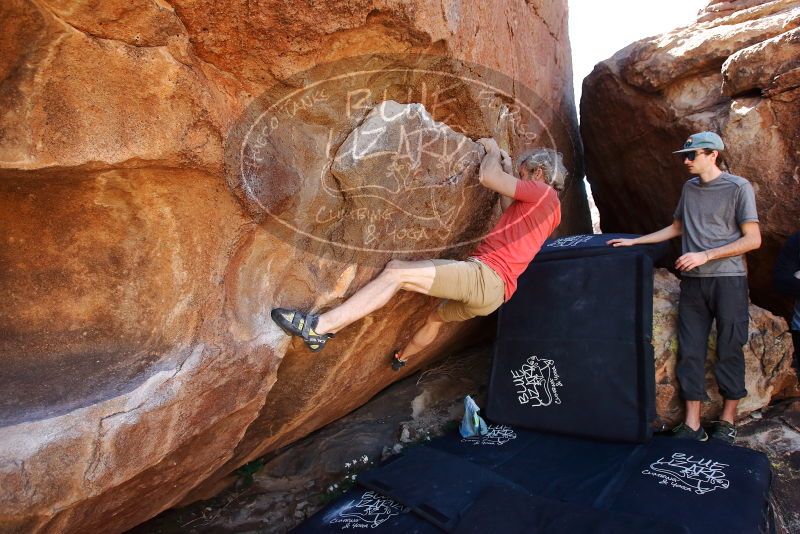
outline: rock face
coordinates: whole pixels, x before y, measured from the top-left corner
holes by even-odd
[[[794,371],[791,366],[793,346],[786,322],[767,311],[750,304],[749,340],[744,347],[747,397],[738,404],[738,416],[742,417],[752,412],[766,407],[774,397],[789,389],[796,381]],[[680,294],[679,280],[665,269],[657,269],[655,273],[654,296],[653,343],[655,352],[657,410],[659,426],[666,428],[674,426],[683,419],[683,402],[679,396],[679,386],[675,372],[678,352],[677,333],[678,302]],[[712,328],[706,365],[706,389],[711,400],[707,403],[703,403],[701,416],[705,422],[717,419],[722,408],[722,399],[718,392],[713,372],[713,363],[716,359],[716,331]]]
[[[186,531],[186,525],[204,532],[240,532],[255,531],[288,532],[354,484],[353,477],[406,447],[453,430],[463,416],[465,395],[471,395],[481,406],[485,406],[485,391],[491,365],[493,343],[484,343],[465,349],[430,368],[391,385],[355,411],[281,450],[265,461],[259,461],[240,470],[236,486],[210,501],[198,502],[186,507],[168,511],[134,529],[130,534],[148,534]]]
[[[756,414],[744,424],[737,439],[738,444],[764,452],[769,458],[774,473],[770,491],[770,503],[774,512],[776,530],[777,534],[791,534],[800,530],[800,400],[787,400]]]
[[[233,2],[223,10],[207,0],[148,2],[8,0],[0,8],[0,206],[0,270],[0,531],[51,532],[121,532],[173,505],[215,493],[239,465],[295,441],[356,408],[397,378],[382,358],[409,337],[435,302],[418,294],[398,294],[387,307],[342,332],[321,354],[312,356],[301,343],[284,336],[268,316],[278,304],[325,310],[367,283],[391,257],[464,255],[496,217],[496,198],[473,184],[478,151],[470,139],[492,135],[513,153],[537,143],[558,148],[577,179],[581,174],[566,27],[566,2],[429,3],[388,0],[311,3]],[[346,185],[368,186],[382,154],[368,147],[363,161],[347,163],[343,146],[353,135],[380,137],[363,130],[370,113],[386,105],[419,111],[396,123],[409,134],[422,123],[451,127],[441,139],[427,129],[411,152],[443,155],[394,162],[406,188],[392,197],[353,194]],[[564,199],[562,233],[587,231],[589,222],[581,182],[575,178]],[[466,340],[481,322],[450,326],[412,369]],[[344,74],[350,77],[316,92],[314,83]],[[419,185],[429,188],[423,196],[408,193]],[[402,210],[404,224],[391,223]],[[301,87],[304,98],[290,98]]]
[[[718,131],[726,143],[726,156],[731,172],[748,178],[754,184],[763,238],[762,248],[749,255],[752,300],[778,313],[787,313],[789,304],[771,291],[771,269],[778,250],[787,236],[797,230],[800,212],[800,154],[798,150],[800,105],[800,2],[795,0],[747,1],[713,2],[701,12],[697,23],[630,45],[596,67],[584,83],[581,106],[582,134],[586,149],[587,173],[600,214],[603,231],[651,232],[670,224],[684,181],[688,178],[684,166],[670,153],[680,147],[690,133],[706,130]]]

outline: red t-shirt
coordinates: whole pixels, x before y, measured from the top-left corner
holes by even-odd
[[[472,255],[494,270],[505,281],[505,301],[509,300],[517,286],[517,279],[525,270],[544,242],[560,223],[560,202],[554,189],[540,181],[518,180],[514,195],[515,201],[506,209],[496,225],[478,246]]]

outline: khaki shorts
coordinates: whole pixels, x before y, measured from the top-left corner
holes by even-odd
[[[434,281],[429,291],[429,295],[436,297],[447,299],[439,308],[439,314],[445,322],[464,321],[477,316],[486,316],[496,310],[504,301],[505,288],[503,281],[497,273],[489,267],[478,260],[470,257],[467,261],[445,260],[432,260],[436,269]]]

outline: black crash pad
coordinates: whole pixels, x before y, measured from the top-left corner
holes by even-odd
[[[698,534],[721,532],[737,534],[765,532],[768,524],[767,497],[771,476],[769,462],[762,453],[716,441],[702,443],[657,436],[647,444],[613,443],[490,425],[490,434],[482,439],[463,439],[458,433],[433,440],[429,446],[413,448],[395,459],[359,476],[359,483],[369,488],[327,507],[302,526],[301,532],[336,531],[373,525],[385,532],[426,532],[427,527],[463,532],[488,525],[484,532],[506,532],[523,525],[548,525],[542,532],[608,533],[687,532]],[[615,530],[622,520],[627,530]],[[532,528],[517,531],[540,532]],[[373,510],[372,516],[360,510]]]
[[[630,445],[598,444],[603,451],[584,449],[589,455],[574,457],[579,447],[587,445],[576,440],[540,435],[536,441],[516,450],[507,461],[500,464],[483,466],[434,447],[415,447],[398,459],[360,476],[359,483],[408,507],[415,513],[448,532],[471,531],[479,526],[491,530],[490,526],[503,527],[498,531],[539,532],[681,532],[680,527],[661,525],[660,521],[592,508],[591,504],[605,493],[624,469],[627,457],[623,452],[632,450]],[[548,498],[555,495],[567,500],[586,501],[580,504],[569,504]],[[497,506],[500,494],[508,497],[507,506]],[[564,446],[564,440],[570,441],[569,446]]]
[[[593,505],[601,500],[613,481],[623,474],[619,467],[625,465],[636,445],[628,443],[601,442],[550,434],[505,426],[489,424],[489,435],[479,438],[463,438],[459,435],[450,435],[432,440],[430,446],[491,470],[508,480],[534,493],[565,501]]]
[[[489,487],[508,487],[523,490],[510,481],[486,468],[451,454],[428,447],[416,447],[378,468],[362,473],[358,478],[359,484],[389,497],[412,509],[416,513],[442,529],[450,531],[456,525],[464,511],[474,502],[479,494]]]
[[[479,534],[492,533],[515,534],[632,534],[689,534],[689,530],[682,526],[629,514],[615,513],[567,503],[530,494],[506,487],[492,487],[485,490],[463,515],[453,532],[461,534]]]
[[[572,249],[569,257],[536,258],[520,278],[517,292],[500,310],[486,413],[495,422],[532,429],[614,441],[645,442],[652,436],[650,425],[655,416],[655,393],[653,351],[651,344],[652,324],[652,259],[643,253],[607,254],[586,257],[580,254],[580,249]]]
[[[770,463],[766,456],[759,452],[713,440],[704,443],[658,436],[646,448],[630,471],[625,484],[621,486],[609,509],[613,511],[634,513],[656,519],[673,521],[686,526],[694,533],[708,533],[745,534],[765,532],[768,524],[768,495],[771,479]]]
[[[626,254],[630,253],[647,255],[655,265],[669,253],[669,242],[644,245],[638,245],[630,247],[613,247],[606,245],[609,240],[617,238],[634,238],[640,236],[637,234],[607,233],[605,234],[583,234],[550,239],[546,241],[536,257],[539,260],[575,257],[580,256],[584,257],[609,254]]]
[[[330,532],[357,532],[363,530],[373,533],[441,534],[441,530],[403,505],[379,493],[361,488],[356,488],[346,493],[307,520],[292,531],[299,534],[312,534]]]
[[[696,442],[657,435],[647,444],[614,443],[555,435],[503,426],[489,425],[490,434],[481,440],[453,434],[432,440],[430,446],[488,468],[531,493],[567,502],[679,524],[694,532],[758,533],[766,530],[768,522],[768,495],[771,478],[770,464],[766,456],[759,452],[718,441]]]

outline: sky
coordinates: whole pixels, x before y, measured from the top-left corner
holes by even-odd
[[[701,8],[708,4],[708,0],[675,0],[656,2],[649,0],[569,0],[569,35],[572,49],[573,73],[577,108],[579,104],[582,81],[592,70],[595,64],[610,57],[617,51],[642,38],[664,33],[672,29],[690,24],[695,21],[697,13]]]

